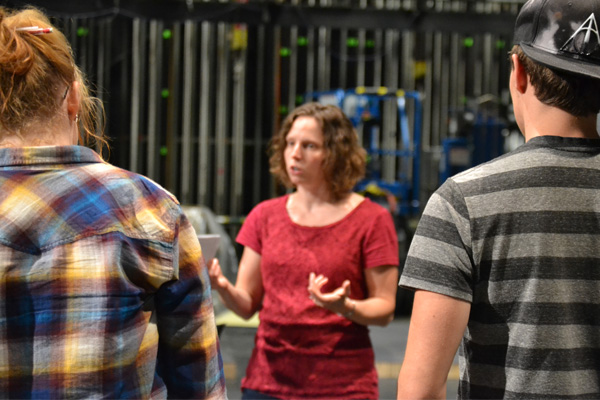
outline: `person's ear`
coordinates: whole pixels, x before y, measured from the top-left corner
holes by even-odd
[[[511,59],[516,89],[521,93],[525,93],[527,89],[528,84],[529,84],[528,80],[528,76],[526,71],[523,65],[516,54],[512,54]]]
[[[71,87],[68,92],[66,97],[67,107],[68,116],[70,121],[74,121],[78,119],[80,108],[80,86],[78,81],[73,81]]]

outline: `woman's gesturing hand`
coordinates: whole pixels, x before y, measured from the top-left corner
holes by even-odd
[[[226,288],[229,282],[222,272],[218,258],[213,258],[207,263],[209,276],[210,277],[211,285],[214,289],[222,289]]]
[[[339,314],[345,314],[350,311],[347,305],[347,303],[350,293],[350,280],[345,280],[340,287],[328,293],[322,293],[321,288],[328,282],[328,278],[322,275],[317,275],[314,273],[310,273],[308,288],[309,296],[313,302],[319,306]]]

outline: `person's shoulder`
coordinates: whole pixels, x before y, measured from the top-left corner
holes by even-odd
[[[358,210],[371,214],[376,214],[390,212],[385,207],[373,201],[368,197],[364,197],[364,198],[361,203],[357,206]]]
[[[153,180],[143,175],[135,174],[135,180],[141,184],[148,192],[158,197],[168,199],[179,207],[180,203],[176,196],[159,184]]]
[[[277,197],[269,199],[264,200],[259,203],[251,210],[255,212],[258,211],[265,212],[274,211],[279,208],[284,207],[288,197],[288,194],[283,196]]]
[[[119,222],[120,229],[129,237],[150,237],[170,242],[174,238],[173,234],[176,226],[184,215],[179,200],[170,192],[153,180],[141,174],[117,167],[104,162],[101,166],[96,167],[95,174],[103,189],[102,195],[120,212],[114,216]]]
[[[284,196],[267,199],[260,202],[252,208],[245,219],[246,222],[251,222],[254,224],[269,224],[269,222],[281,220],[286,211],[285,206],[288,196],[284,194]]]
[[[475,181],[485,180],[485,178],[505,172],[509,172],[524,168],[528,165],[521,162],[529,156],[528,154],[536,150],[530,146],[525,144],[513,150],[481,164],[474,166],[451,177],[443,184],[448,184],[455,183],[459,185],[470,182]]]
[[[152,198],[165,200],[179,206],[179,201],[176,196],[152,179],[144,175],[121,168],[108,163],[104,163],[99,166],[100,172],[99,179],[109,190],[117,192],[129,192],[130,195],[135,195],[146,198]]]
[[[514,155],[511,153],[507,153],[491,160],[478,165],[474,166],[451,177],[451,179],[458,182],[472,178],[478,178],[496,173],[502,169],[502,165],[506,159],[511,157]]]

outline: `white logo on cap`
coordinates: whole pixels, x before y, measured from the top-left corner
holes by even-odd
[[[586,20],[574,33],[561,48],[561,51],[566,50],[568,45],[570,44],[571,49],[575,51],[572,52],[591,54],[595,49],[586,51],[585,49],[590,45],[591,34],[594,33],[596,38],[596,49],[600,43],[600,37],[595,17],[596,16],[592,13]],[[574,42],[575,37],[582,32],[586,32],[581,46],[577,46]]]

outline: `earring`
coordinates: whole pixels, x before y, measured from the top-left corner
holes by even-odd
[[[75,122],[78,123],[79,123],[79,115],[77,114],[75,118]]]

